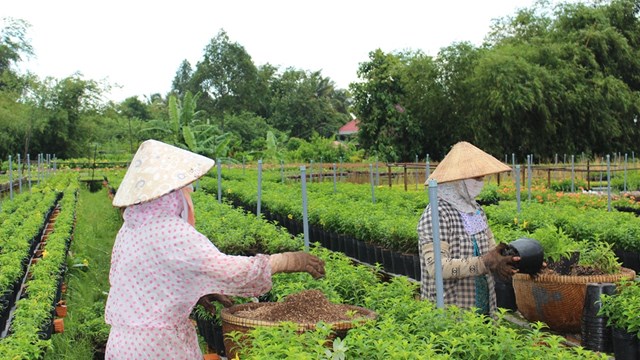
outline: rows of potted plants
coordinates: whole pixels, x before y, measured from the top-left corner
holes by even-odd
[[[62,332],[62,323],[54,322],[54,316],[64,316],[65,308],[56,305],[61,305],[62,287],[62,281],[66,268],[65,261],[74,230],[76,201],[78,186],[77,182],[71,181],[62,192],[64,194],[58,203],[54,222],[55,226],[42,237],[38,248],[43,250],[33,258],[28,269],[29,273],[19,300],[17,301],[7,336],[0,340],[0,357],[8,359],[32,359],[41,358],[43,354],[50,346],[50,338],[53,331]]]
[[[365,185],[342,185],[337,193],[333,193],[333,187],[327,184],[314,184],[308,186],[309,220],[310,225],[319,227],[326,231],[338,233],[358,240],[402,253],[417,253],[417,234],[415,230],[420,214],[417,210],[414,202],[404,194],[395,200],[372,202],[370,197],[362,196]],[[637,259],[640,248],[640,220],[631,214],[618,212],[608,212],[602,209],[581,208],[570,205],[528,203],[522,205],[522,210],[519,214],[515,202],[503,200],[500,204],[484,207],[492,223],[503,224],[511,224],[515,221],[514,227],[528,233],[539,227],[551,225],[563,229],[573,238],[592,241],[597,240],[613,244],[615,250],[632,252],[631,258]],[[287,185],[269,182],[262,185],[261,212],[275,218],[289,218],[300,223],[302,216],[301,201],[290,201],[302,197],[299,186]],[[257,185],[250,180],[243,181],[223,180],[224,196],[254,210],[257,204]],[[203,189],[217,194],[217,180],[206,177],[202,182]],[[393,199],[393,194],[403,194],[403,192],[388,192],[387,199]],[[623,259],[624,264],[631,268],[635,267],[631,262]],[[429,198],[425,193],[419,196]],[[509,241],[517,239],[513,236]]]
[[[337,338],[326,346],[328,336],[331,331],[327,326],[319,326],[316,330],[299,334],[292,326],[257,328],[249,332],[249,344],[238,349],[243,359],[286,358],[294,354],[299,359],[356,358],[377,359],[400,358],[498,358],[521,359],[539,358],[560,359],[587,359],[606,358],[602,355],[579,348],[567,348],[562,344],[564,339],[542,331],[542,325],[534,325],[533,330],[516,329],[499,315],[497,321],[493,322],[471,311],[463,311],[451,306],[445,310],[437,309],[432,302],[416,300],[417,285],[402,277],[393,278],[390,282],[381,281],[374,268],[354,265],[347,256],[319,247],[312,247],[312,252],[326,261],[326,276],[320,280],[314,280],[306,273],[274,274],[272,290],[260,301],[279,301],[292,294],[309,289],[319,289],[333,302],[362,306],[377,311],[379,320],[351,329],[344,338]],[[198,223],[210,223],[220,221],[220,215],[214,212],[209,215],[199,215]],[[231,233],[241,232],[248,227],[246,223],[235,222],[225,222],[225,227],[232,227]],[[202,195],[194,199],[196,208],[200,207],[202,202],[218,203],[212,195]],[[237,343],[243,344],[240,333],[229,333]],[[263,224],[263,220],[251,215],[245,216]],[[276,226],[271,223],[262,226]],[[240,252],[250,252],[236,249]]]
[[[15,301],[31,257],[39,241],[41,235],[60,193],[55,191],[46,192],[43,188],[33,191],[41,191],[43,196],[35,196],[27,201],[13,212],[4,220],[0,229],[0,271],[0,325],[5,324],[9,316],[9,312]]]

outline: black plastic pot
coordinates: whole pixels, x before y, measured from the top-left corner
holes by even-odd
[[[382,251],[382,256],[383,260],[382,264],[386,272],[392,272],[394,271],[393,266],[393,256],[391,250],[383,248]]]
[[[597,316],[602,304],[600,300],[602,294],[613,295],[616,291],[616,285],[613,283],[591,283],[587,285],[581,325],[581,345],[584,347],[593,351],[608,352],[612,352],[613,348],[611,328],[607,326],[607,318],[602,316]]]
[[[414,279],[418,281],[421,281],[422,269],[421,271],[420,257],[417,253],[413,255],[414,259],[414,275],[415,275]]]
[[[507,309],[513,311],[517,310],[516,300],[512,280],[511,278],[507,279],[503,279],[498,276],[494,276],[495,284],[495,289],[497,306],[501,308]]]
[[[415,272],[414,259],[413,254],[402,254],[403,261],[404,265],[404,274],[408,277],[415,279]]]
[[[528,238],[520,238],[510,243],[506,250],[507,252],[520,257],[520,261],[515,264],[520,273],[524,273],[534,275],[538,273],[542,267],[544,259],[544,251],[541,245],[537,240]]]
[[[369,259],[365,242],[356,239],[357,259],[365,263],[369,263]]]
[[[613,337],[613,344],[615,359],[618,360],[638,360],[638,339],[637,334],[631,334],[626,331],[626,329],[622,329],[614,327],[612,331]]]
[[[368,260],[367,263],[374,265],[376,261],[376,257],[375,246],[369,243],[364,243],[366,244],[367,256]]]

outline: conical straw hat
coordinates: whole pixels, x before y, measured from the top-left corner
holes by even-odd
[[[512,170],[511,168],[494,157],[471,144],[467,142],[458,142],[453,147],[445,157],[438,165],[425,184],[427,184],[429,180],[434,179],[439,183],[449,182],[453,181],[478,177]]]
[[[212,159],[154,140],[147,140],[140,145],[121,183],[113,200],[113,206],[124,207],[149,201],[156,199],[175,190],[183,187],[193,182],[208,172],[215,163]]]

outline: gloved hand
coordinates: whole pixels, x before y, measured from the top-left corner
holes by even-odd
[[[225,295],[221,294],[209,294],[202,297],[198,300],[198,304],[202,305],[206,309],[213,314],[217,313],[215,307],[212,302],[216,301],[222,304],[225,308],[233,305],[234,304],[233,300],[229,297]]]
[[[487,268],[492,272],[505,279],[509,279],[518,270],[512,265],[521,259],[518,256],[502,255],[502,251],[508,246],[504,243],[500,243],[484,255],[481,256],[481,258]]]
[[[270,261],[272,274],[280,272],[290,273],[291,272],[307,272],[315,279],[325,276],[324,261],[317,257],[306,252],[300,251],[298,252],[288,252],[270,255]]]

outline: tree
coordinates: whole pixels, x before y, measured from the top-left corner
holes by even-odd
[[[147,120],[152,119],[147,105],[140,101],[137,96],[133,96],[125,99],[119,106],[121,110],[123,116],[130,118],[136,118],[142,120]]]
[[[260,101],[255,97],[259,82],[258,71],[250,56],[240,44],[231,41],[223,29],[218,34],[205,48],[203,59],[197,63],[192,82],[199,92],[203,94],[200,108],[215,118],[223,120],[224,113],[236,114],[245,111],[256,112],[260,107]],[[223,121],[220,128],[224,131]]]
[[[186,91],[192,90],[193,85],[192,82],[193,71],[190,63],[185,59],[181,64],[176,74],[172,83],[172,92],[182,96],[186,93]]]
[[[336,91],[334,83],[330,78],[322,76],[321,71],[311,72],[290,68],[273,80],[271,85],[273,114],[267,121],[279,130],[287,133],[291,136],[308,139],[316,132],[324,137],[333,137],[341,126],[349,120],[349,114],[345,111],[348,107],[343,91]]]

